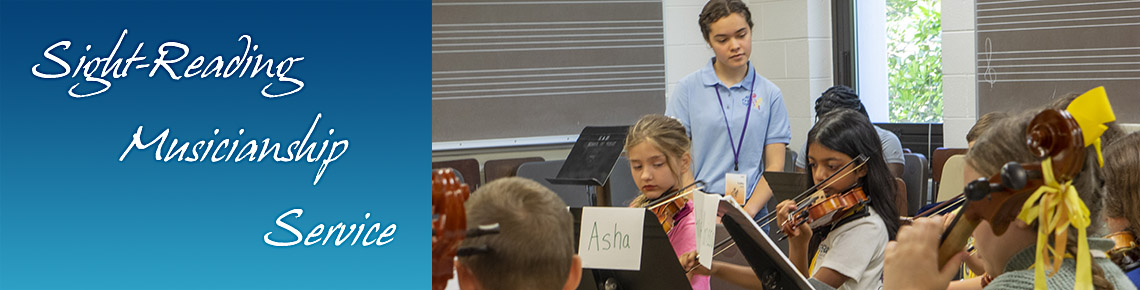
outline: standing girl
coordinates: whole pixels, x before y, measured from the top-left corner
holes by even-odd
[[[662,115],[646,115],[630,128],[624,147],[629,160],[630,170],[641,193],[631,202],[630,207],[644,207],[662,199],[663,195],[673,192],[692,182],[693,178],[689,171],[691,159],[689,152],[690,144],[685,129],[679,121]],[[672,222],[667,235],[677,256],[696,249],[696,235],[695,220],[692,201],[688,201],[675,212],[670,212],[666,218]],[[699,275],[690,277],[691,287],[695,290],[709,290],[709,276]]]
[[[699,24],[704,39],[716,54],[703,68],[681,79],[666,107],[666,115],[678,118],[696,142],[692,146],[695,179],[709,181],[708,192],[734,195],[739,200],[747,200],[744,207],[752,215],[766,215],[765,205],[773,193],[761,175],[766,170],[783,171],[785,148],[791,137],[787,113],[779,88],[765,78],[758,75],[750,62],[753,22],[748,8],[741,0],[712,0],[705,5],[699,17]]]

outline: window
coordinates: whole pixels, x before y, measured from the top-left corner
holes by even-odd
[[[833,0],[833,35],[835,42],[836,84],[854,85],[874,122],[909,123],[942,123],[941,22],[941,0]]]

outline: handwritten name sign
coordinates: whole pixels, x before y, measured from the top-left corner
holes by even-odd
[[[580,233],[579,252],[583,268],[598,269],[633,270],[640,270],[645,209],[637,208],[583,207]]]

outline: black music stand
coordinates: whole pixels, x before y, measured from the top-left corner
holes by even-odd
[[[806,173],[765,171],[763,175],[772,191],[773,195],[769,200],[767,206],[770,213],[775,211],[775,205],[784,200],[793,200],[800,194],[812,186],[812,178]],[[788,246],[788,240],[776,241],[776,243],[781,252],[787,252]],[[769,228],[772,233],[778,232],[778,227],[769,224]]]
[[[588,269],[583,269],[582,278],[577,290],[606,290],[610,289],[629,290],[654,289],[692,289],[669,240],[661,225],[653,214],[646,209],[644,217],[644,222],[641,261],[640,271]],[[579,246],[581,228],[582,208],[569,208],[574,218],[574,247],[576,252]]]
[[[789,172],[781,172],[765,171],[763,175],[773,192],[773,197],[769,200],[778,202],[789,199],[793,199],[798,195],[812,186],[812,179],[807,173]]]
[[[628,126],[609,126],[605,127],[589,126],[584,128],[556,177],[546,179],[552,184],[566,184],[583,185],[587,187],[587,194],[592,205],[610,205],[608,185],[608,180],[617,160],[623,150],[625,138],[628,131]]]
[[[765,289],[814,289],[803,275],[799,273],[789,259],[783,254],[766,234],[762,233],[758,225],[735,202],[722,198],[718,207],[718,214],[722,215],[722,223],[753,270],[763,283]]]

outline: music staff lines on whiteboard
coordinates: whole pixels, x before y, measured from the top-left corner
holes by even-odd
[[[1050,8],[1054,8],[1078,6],[1108,5],[1114,4],[1135,3],[1140,3],[1140,1],[1134,0],[1128,0],[1124,1],[1099,2],[1087,3],[1077,3],[1055,4],[1032,6],[1008,7],[999,8],[977,9],[977,13],[986,12],[997,11],[1020,10]],[[980,2],[979,6],[985,4]]]
[[[1032,13],[1019,14],[999,15],[991,15],[981,16],[975,17],[978,19],[1005,18],[1010,17],[1017,17],[1038,16],[1049,15],[1072,14],[1098,13],[1101,12],[1120,12],[1125,11],[1140,10],[1140,6],[1136,8],[1117,8],[1109,9],[1087,10],[1063,11],[1052,12]]]
[[[1006,79],[995,81],[998,82],[1047,82],[1070,81],[1106,81],[1129,80],[1140,80],[1140,76],[1136,77],[1132,77],[1110,78],[1063,78],[1041,79]],[[979,80],[980,83],[985,81]]]
[[[1064,66],[1110,66],[1127,65],[1131,65],[1140,64],[1140,62],[1105,62],[1103,63],[1067,63],[1045,64],[1021,64],[999,65],[990,65],[990,67],[999,68],[1013,68],[1036,67],[1041,67]]]
[[[1013,61],[1036,60],[1051,60],[1074,59],[1106,58],[1133,58],[1140,57],[1140,54],[1118,54],[1116,55],[1090,55],[1068,56],[1058,56],[1036,57],[1007,58],[1003,58],[989,59],[994,62],[1003,61]],[[983,62],[980,59],[979,62]]]
[[[977,26],[1013,25],[1022,24],[1047,23],[1058,22],[1090,21],[1124,19],[1140,19],[1140,16],[1132,15],[1126,15],[1122,16],[1115,16],[1095,17],[1073,18],[1051,19],[1039,20],[1017,21],[1002,22],[982,23],[977,24]]]
[[[1039,27],[1016,28],[1002,29],[997,29],[977,30],[976,33],[1002,32],[1017,31],[1040,30],[1070,29],[1081,28],[1111,27],[1122,26],[1129,26],[1140,25],[1140,22],[1136,23],[1123,23],[1109,24],[1087,25],[1063,26]]]
[[[1123,50],[1140,50],[1140,47],[1102,47],[1098,48],[1090,48],[1068,49],[1055,49],[1033,50],[1011,51],[1007,51],[993,52],[990,54],[1019,54],[1042,53],[1072,52],[1104,51]]]
[[[1097,70],[1075,71],[1036,71],[1014,72],[996,72],[993,74],[1002,75],[1015,75],[1038,74],[1077,74],[1100,73],[1109,73],[1132,72],[1140,72],[1140,69],[1133,69],[1129,70]]]

